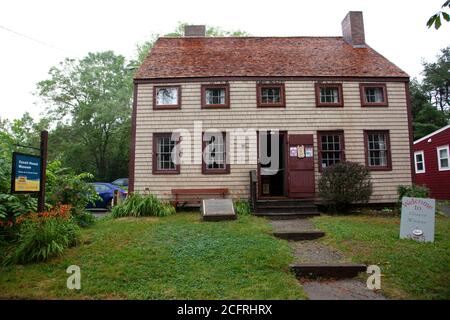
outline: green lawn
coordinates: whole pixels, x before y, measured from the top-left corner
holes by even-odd
[[[436,222],[435,243],[418,243],[411,240],[399,240],[400,217],[384,217],[364,215],[365,216],[324,216],[318,217],[313,220],[316,227],[326,232],[326,236],[323,241],[336,247],[342,251],[355,262],[378,265],[381,269],[383,276],[381,282],[381,292],[391,298],[408,299],[450,299],[450,218],[438,216]]]
[[[83,245],[67,250],[63,256],[43,263],[20,266],[0,267],[0,298],[41,298],[114,299],[299,299],[306,298],[295,278],[289,271],[288,266],[292,259],[291,251],[287,243],[273,238],[270,234],[270,228],[265,220],[251,216],[239,217],[238,221],[220,222],[200,222],[199,214],[182,214],[161,218],[126,218],[101,220],[92,227],[83,231]],[[66,289],[66,268],[73,264],[81,267],[81,290],[73,291]]]

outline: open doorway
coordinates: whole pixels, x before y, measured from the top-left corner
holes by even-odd
[[[259,185],[259,197],[285,197],[287,193],[286,187],[285,150],[286,133],[277,131],[265,131],[258,134],[258,149],[259,155],[258,159]]]

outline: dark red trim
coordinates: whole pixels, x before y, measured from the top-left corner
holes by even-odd
[[[256,89],[257,91],[257,107],[262,108],[268,108],[266,107],[272,108],[270,107],[284,108],[286,105],[285,100],[286,102],[285,95],[285,88],[284,83],[257,83]],[[279,88],[280,90],[280,97],[281,101],[278,103],[264,103],[263,104],[261,94],[262,96],[262,89],[265,88]]]
[[[414,153],[413,142],[414,144],[413,133],[412,114],[411,97],[409,87],[409,82],[405,82],[405,86],[406,104],[407,108],[408,130],[410,150],[410,155],[411,179],[412,183],[415,183],[415,172],[414,157]]]
[[[274,76],[213,76],[211,77],[191,77],[169,78],[144,78],[134,79],[134,83],[180,83],[193,82],[236,81],[298,81],[302,80],[313,81],[345,81],[368,82],[408,82],[410,77],[359,77],[347,76],[349,77],[342,76],[338,77],[328,76],[282,76],[278,77]]]
[[[132,124],[131,129],[131,140],[129,160],[129,166],[128,171],[129,181],[128,192],[130,193],[134,192],[135,188],[135,161],[136,139],[136,127],[137,105],[138,83],[134,83],[133,94],[133,98],[132,113],[131,120]]]
[[[390,138],[390,134],[389,130],[364,130],[364,141],[365,161],[366,167],[371,171],[392,171],[391,151]],[[369,166],[369,161],[368,140],[368,134],[383,134],[386,136],[387,158],[387,166]]]
[[[229,84],[227,83],[225,84],[202,84],[201,87],[201,108],[204,109],[229,109],[230,107],[230,93]],[[221,88],[225,89],[225,103],[223,104],[206,104],[206,90],[209,89],[219,89],[217,88]]]
[[[206,141],[204,140],[204,136],[205,132],[203,132],[202,135],[202,174],[208,175],[209,174],[229,174],[230,172],[230,161],[229,156],[230,152],[229,139],[227,139],[227,133],[225,132],[221,132],[224,140],[225,150],[225,168],[223,169],[207,169],[206,164],[204,160],[204,151],[207,145]]]
[[[340,136],[341,152],[341,161],[345,161],[346,157],[345,152],[345,147],[344,130],[330,130],[328,131],[317,131],[318,156],[318,166],[319,172],[323,172],[322,163],[322,146],[321,137],[327,135],[338,135]]]
[[[153,133],[152,144],[152,174],[154,175],[163,174],[161,175],[179,174],[180,172],[180,164],[175,164],[175,169],[158,170],[157,167],[157,138],[164,137],[172,137],[172,133]],[[177,138],[176,143],[180,142]]]
[[[343,90],[342,83],[315,83],[315,89],[316,107],[343,107],[344,105]],[[339,102],[337,103],[325,103],[321,102],[320,95],[320,89],[322,88],[337,88],[338,90],[338,94]]]
[[[388,101],[387,88],[385,83],[360,83],[360,98],[361,106],[364,107],[388,107]],[[383,97],[384,101],[380,103],[371,103],[366,101],[365,89],[367,88],[381,88],[383,92]]]
[[[153,86],[153,110],[164,110],[181,109],[181,86],[179,85],[171,85],[169,86]],[[177,98],[177,104],[175,105],[157,105],[156,102],[156,92],[158,88],[177,88],[178,92]]]

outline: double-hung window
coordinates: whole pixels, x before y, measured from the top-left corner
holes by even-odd
[[[319,163],[320,165],[319,170],[321,170],[332,166],[337,163],[345,160],[344,149],[344,138],[343,131],[331,131],[329,132],[318,132],[319,156]]]
[[[422,150],[423,151],[418,151],[414,153],[415,171],[417,173],[425,173],[425,164],[424,155],[424,151]]]
[[[153,133],[153,160],[152,165],[154,174],[176,174],[180,172],[180,167],[177,161],[177,153],[176,146],[178,142],[178,137],[174,136],[170,133]]]
[[[343,101],[342,84],[336,84],[316,83],[315,87],[316,95],[316,105],[319,107],[343,107]]]
[[[285,107],[285,97],[284,84],[257,84],[257,107]]]
[[[364,131],[365,139],[366,163],[370,170],[391,170],[391,157],[390,146],[389,131]]]
[[[360,84],[361,105],[364,107],[379,106],[388,106],[387,91],[385,84]]]
[[[450,160],[449,145],[445,145],[447,146],[441,146],[437,148],[438,164],[439,171],[443,171],[450,170]]]
[[[229,84],[209,84],[207,85],[202,85],[202,108],[205,109],[211,108],[215,109],[222,108],[229,108],[230,104],[229,103]]]
[[[225,174],[230,172],[230,167],[227,158],[228,153],[227,149],[226,132],[205,132],[203,135],[203,155],[202,174]]]

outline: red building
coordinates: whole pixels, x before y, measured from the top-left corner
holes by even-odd
[[[450,200],[450,152],[449,148],[450,144],[450,125],[448,125],[414,142],[414,149],[415,183],[419,185],[425,185],[431,190],[431,197],[443,200]]]

